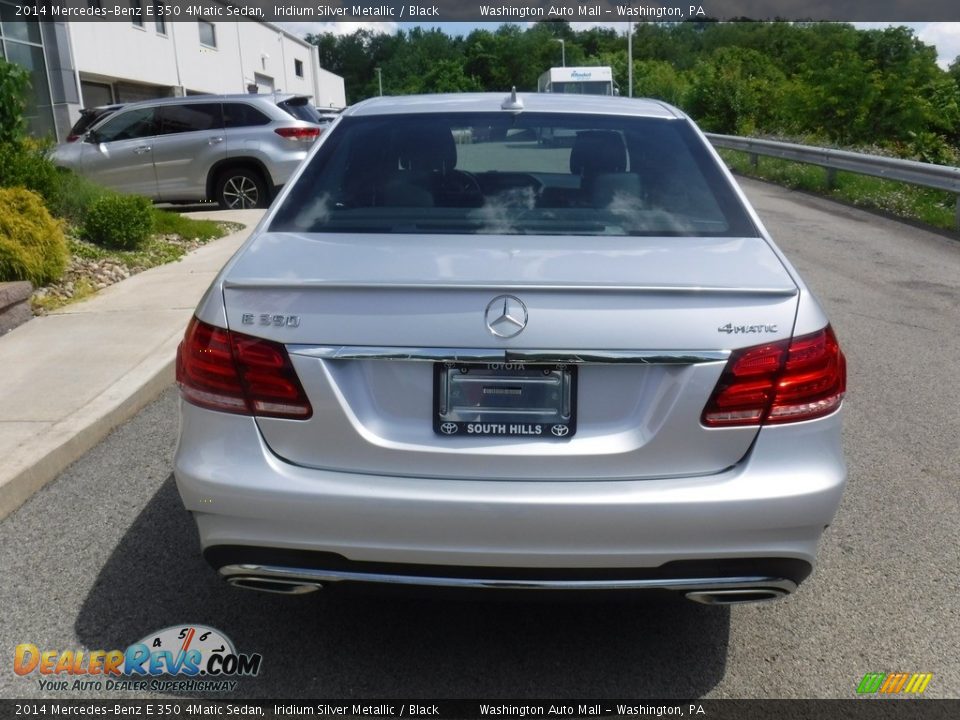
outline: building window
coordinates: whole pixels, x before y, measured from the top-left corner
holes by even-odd
[[[130,6],[133,13],[132,20],[132,24],[137,27],[142,28],[144,27],[143,12],[143,8],[141,0],[130,0]]]
[[[41,36],[40,23],[35,16],[25,20],[16,14],[16,9],[14,5],[3,2],[0,6],[0,20],[2,20],[2,30],[1,34],[10,40],[40,44],[42,43]],[[41,20],[45,16],[40,16]],[[24,5],[29,3],[20,3]]]
[[[304,77],[303,62],[298,59],[294,59],[294,65],[295,75],[300,78]]]
[[[165,18],[163,20],[163,13],[166,7],[160,2],[154,2],[155,29],[158,34],[165,35],[167,34]]]
[[[30,88],[25,99],[24,117],[29,132],[33,135],[40,137],[49,135],[56,137],[51,90],[48,83],[46,62],[41,33],[41,22],[18,20],[15,6],[4,2],[0,2],[0,57],[25,69],[30,74]]]
[[[217,47],[216,36],[216,32],[214,23],[204,20],[198,20],[200,44],[215,49]]]

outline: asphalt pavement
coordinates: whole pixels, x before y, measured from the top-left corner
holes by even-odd
[[[821,546],[819,570],[792,597],[775,603],[727,608],[654,598],[625,602],[515,602],[377,597],[355,598],[322,593],[293,597],[239,591],[224,585],[201,559],[194,525],[180,504],[170,473],[177,426],[175,392],[169,389],[0,523],[0,608],[0,647],[26,642],[59,650],[123,648],[152,631],[182,623],[201,623],[223,630],[243,652],[260,652],[264,658],[261,675],[243,680],[232,697],[427,698],[709,697],[851,698],[865,672],[933,672],[928,698],[960,697],[960,596],[958,592],[960,492],[960,384],[956,379],[960,355],[960,242],[834,203],[752,181],[742,183],[776,239],[826,306],[849,362],[844,439],[851,477],[842,505]],[[0,697],[74,697],[72,693],[40,691],[35,677],[21,678],[9,670],[0,674]]]
[[[192,311],[220,268],[246,238],[264,213],[260,210],[190,213],[191,218],[213,217],[242,224],[244,229],[211,243],[175,262],[148,270],[104,289],[85,301],[74,303],[23,324],[0,339],[0,434],[0,519],[8,514],[104,437],[109,430],[132,416],[173,381],[173,355]]]

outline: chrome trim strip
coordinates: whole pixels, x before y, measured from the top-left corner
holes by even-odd
[[[798,586],[788,579],[764,576],[752,576],[709,578],[584,580],[520,580],[438,577],[338,571],[250,564],[235,564],[222,567],[218,572],[229,582],[245,576],[296,583],[365,582],[412,586],[467,588],[550,590],[586,590],[655,589],[685,591],[718,591],[742,589],[759,590],[778,590],[789,594]]]
[[[433,362],[494,363],[636,364],[658,365],[669,364],[692,364],[725,361],[730,357],[730,350],[711,351],[707,350],[658,350],[644,351],[622,350],[550,350],[443,348],[357,346],[332,346],[291,344],[286,347],[291,354],[328,360],[351,360],[370,359]]]
[[[561,284],[513,283],[501,284],[477,283],[367,282],[348,282],[306,279],[296,280],[261,278],[252,278],[241,280],[223,280],[224,290],[289,289],[293,290],[314,289],[351,290],[422,290],[511,292],[633,292],[675,294],[721,294],[790,297],[798,295],[800,291],[795,287],[739,287],[717,286],[675,286],[594,284]]]

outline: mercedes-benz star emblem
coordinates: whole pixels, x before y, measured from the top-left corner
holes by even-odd
[[[569,432],[569,426],[565,425],[561,425],[553,425],[551,429],[552,434],[558,437],[565,437]]]
[[[511,295],[501,295],[494,298],[488,305],[485,312],[485,321],[490,332],[497,337],[508,338],[518,335],[526,326],[528,319],[527,308],[521,300]]]
[[[440,430],[445,434],[451,435],[458,433],[458,427],[456,423],[451,422],[447,422],[440,425]]]

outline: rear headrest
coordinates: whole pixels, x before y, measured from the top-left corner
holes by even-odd
[[[573,174],[584,176],[594,176],[601,173],[618,173],[626,171],[627,161],[626,149],[621,134],[615,131],[599,130],[588,130],[578,132],[570,154],[570,169]]]
[[[399,150],[399,165],[404,169],[425,172],[448,172],[455,167],[457,158],[455,141],[449,128],[442,126],[423,126],[402,131],[395,139]]]

